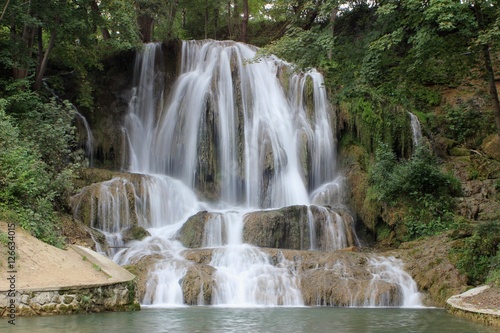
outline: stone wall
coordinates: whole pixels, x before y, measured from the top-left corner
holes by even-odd
[[[135,280],[121,283],[107,285],[60,288],[59,289],[49,288],[44,288],[40,290],[33,290],[29,289],[16,291],[15,297],[11,297],[6,293],[0,294],[0,317],[21,316],[67,314],[112,311],[129,311],[140,310],[140,306],[138,300]],[[11,305],[11,300],[15,300],[15,304]]]

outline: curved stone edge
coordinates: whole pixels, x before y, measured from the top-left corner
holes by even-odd
[[[69,247],[94,265],[96,269],[100,269],[108,278],[106,282],[95,284],[84,284],[68,286],[59,286],[35,288],[26,288],[13,291],[0,291],[0,317],[14,318],[18,316],[25,316],[71,314],[112,311],[133,311],[140,310],[136,280],[136,276],[106,257],[85,247],[70,245]]]
[[[461,294],[450,297],[447,301],[449,308],[450,312],[464,318],[473,320],[481,322],[486,324],[500,327],[500,309],[490,309],[480,308],[472,304],[465,302],[464,298],[476,295],[481,293],[491,287],[489,286],[482,286],[475,288],[471,289]]]
[[[106,285],[118,283],[128,282],[135,279],[135,275],[134,275],[108,258],[90,249],[81,246],[75,245],[68,246],[83,257],[84,257],[108,276],[108,280],[106,283]]]

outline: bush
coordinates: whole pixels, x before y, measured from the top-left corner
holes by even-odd
[[[490,270],[487,276],[486,282],[500,288],[500,244],[497,250],[497,251],[497,252],[495,256],[491,258],[490,269]]]
[[[14,222],[23,228],[29,231],[36,237],[48,243],[55,245],[62,245],[61,239],[58,235],[55,213],[55,209],[66,209],[66,198],[72,189],[72,180],[75,169],[79,167],[78,162],[81,154],[73,152],[75,136],[72,124],[74,112],[67,104],[59,104],[54,101],[44,102],[40,96],[26,90],[10,90],[8,86],[5,90],[9,95],[4,98],[0,98],[0,214],[2,218]]]
[[[468,277],[469,284],[476,285],[482,284],[486,281],[500,286],[500,221],[492,221],[479,224],[475,226],[472,235],[464,240],[462,246],[456,248],[451,252],[454,254],[457,268]]]
[[[386,144],[380,144],[376,151],[376,161],[369,173],[370,197],[387,210],[401,210],[405,212],[401,222],[406,228],[402,239],[409,240],[438,233],[451,227],[453,223],[453,196],[460,192],[460,182],[452,175],[443,173],[439,168],[435,157],[427,146],[423,145],[418,146],[413,156],[408,160],[398,162],[394,153]]]
[[[50,178],[45,169],[45,164],[30,144],[19,139],[19,130],[11,124],[11,119],[0,109],[0,211],[2,218],[13,221],[25,229],[31,231],[34,236],[53,244],[58,244],[52,225],[54,220],[53,209],[51,203],[54,197],[54,192],[49,190]]]
[[[494,131],[494,120],[492,119],[490,114],[482,112],[481,107],[471,102],[467,104],[462,104],[456,107],[449,106],[446,108],[445,123],[446,135],[450,138],[464,144],[467,140],[472,140],[479,144],[486,135]]]

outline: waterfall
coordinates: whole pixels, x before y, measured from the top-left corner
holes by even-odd
[[[372,279],[370,283],[372,286],[381,281],[394,285],[398,288],[394,296],[389,292],[378,293],[377,287],[370,287],[371,293],[365,296],[363,306],[368,306],[372,307],[377,306],[391,306],[398,305],[404,307],[413,307],[420,306],[420,295],[416,284],[409,274],[402,269],[402,262],[392,257],[385,258],[383,257],[375,257],[370,260]]]
[[[71,104],[75,111],[77,116],[81,120],[86,131],[86,138],[85,150],[87,157],[89,161],[89,167],[93,168],[93,137],[91,129],[88,123],[86,118],[80,113],[77,111],[76,107],[72,104]]]
[[[78,110],[72,103],[69,103],[75,112],[75,113],[82,123],[85,129],[86,133],[85,153],[89,161],[89,167],[93,168],[93,135],[90,127],[87,120]],[[59,102],[61,102],[61,99],[49,85],[47,84],[46,79],[42,79],[43,85],[46,90],[50,92],[55,99]]]
[[[259,248],[243,241],[247,215],[262,211],[282,219],[283,232],[295,227],[296,237],[310,241],[308,249],[318,251],[333,251],[357,244],[351,219],[326,207],[343,208],[344,191],[343,178],[336,170],[336,136],[332,109],[327,99],[322,75],[313,70],[299,74],[288,64],[274,57],[267,57],[258,62],[249,62],[256,54],[257,49],[249,45],[227,41],[184,41],[182,45],[182,58],[177,78],[168,89],[162,72],[163,64],[161,44],[149,44],[137,55],[134,76],[134,85],[124,128],[128,145],[128,169],[131,174],[142,174],[140,181],[112,180],[129,186],[127,200],[132,200],[134,207],[123,208],[124,197],[98,195],[103,199],[101,211],[110,216],[114,210],[108,207],[115,205],[135,215],[135,223],[147,229],[151,235],[142,240],[128,243],[129,248],[112,253],[114,260],[121,264],[137,263],[145,258],[154,258],[156,263],[149,273],[143,304],[154,306],[179,306],[184,304],[183,286],[188,274],[211,274],[211,287],[201,282],[196,299],[197,304],[205,304],[204,293],[210,288],[210,305],[234,306],[304,306],[298,261],[288,259],[282,254],[272,256]],[[196,260],[186,260],[186,249],[178,240],[187,219],[205,211],[192,238],[200,236],[197,249],[205,252]],[[120,234],[128,224],[126,215],[117,218],[121,224],[108,223],[100,214],[98,227],[107,234]],[[289,212],[307,208],[298,220],[292,221],[279,210],[289,207]],[[210,267],[209,273],[195,273],[199,264]]]
[[[415,147],[417,146],[422,138],[422,134],[421,125],[417,117],[417,116],[410,112],[409,111],[409,115],[410,117],[412,130],[413,136],[413,143]]]

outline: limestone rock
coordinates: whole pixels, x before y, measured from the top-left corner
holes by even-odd
[[[215,270],[214,268],[208,265],[200,264],[195,264],[190,266],[185,276],[184,275],[182,286],[184,299],[184,303],[190,305],[207,305],[211,304],[213,279],[212,280],[212,275]]]
[[[136,198],[138,194],[136,189],[140,188],[140,184],[143,176],[136,174],[126,174],[126,177],[117,177],[107,181],[93,184],[83,188],[81,192],[71,198],[71,204],[75,220],[80,222],[89,227],[107,231],[116,231],[128,227],[138,225],[138,218],[136,208]]]
[[[500,136],[496,134],[493,134],[484,139],[484,140],[481,147],[484,152],[491,158],[496,159],[494,160],[500,161]]]
[[[126,228],[122,233],[122,238],[125,243],[132,240],[141,240],[151,235],[147,230],[140,226],[133,226]]]
[[[261,247],[291,249],[304,250],[310,247],[309,229],[307,215],[307,206],[291,206],[280,209],[250,212],[244,216],[244,242]]]
[[[185,222],[181,228],[178,233],[178,238],[185,247],[192,248],[199,248],[203,246],[205,233],[205,229],[208,222],[217,218],[221,214],[204,211],[201,211],[196,214],[192,216]]]

